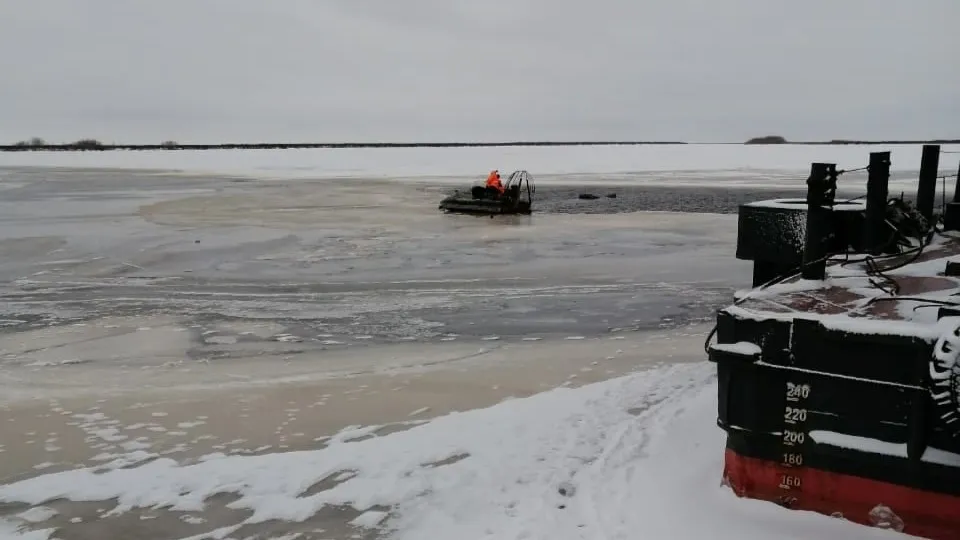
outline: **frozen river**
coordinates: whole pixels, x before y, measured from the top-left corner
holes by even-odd
[[[699,523],[699,515],[682,513],[692,495],[699,510],[721,520],[735,500],[718,486],[723,442],[715,421],[712,367],[704,361],[703,342],[715,312],[751,281],[750,263],[734,259],[738,204],[759,198],[797,196],[796,184],[741,185],[728,172],[705,173],[679,186],[604,181],[608,175],[578,173],[578,180],[538,185],[536,214],[526,217],[481,218],[441,214],[435,206],[452,185],[380,177],[264,179],[249,175],[102,169],[8,167],[0,171],[0,538],[90,540],[127,535],[143,539],[260,538],[381,538],[377,525],[389,517],[399,538],[419,538],[441,526],[449,538],[629,537],[635,526],[622,521],[648,505],[663,507],[635,516],[659,538],[676,537],[674,526]],[[857,536],[835,523],[779,522],[779,509],[757,508],[731,535]],[[582,495],[565,515],[550,516],[568,503],[553,500],[562,482],[576,482]],[[619,476],[635,466],[653,480],[648,488]],[[616,199],[578,200],[579,192],[617,193]],[[679,535],[708,537],[712,524]]]
[[[579,201],[575,189],[540,187],[541,214],[491,219],[443,214],[435,209],[446,188],[367,180],[263,182],[205,176],[169,175],[145,172],[6,170],[0,204],[0,282],[2,331],[6,334],[60,325],[98,325],[101,318],[171,317],[189,331],[189,358],[227,360],[261,353],[264,339],[290,353],[403,341],[504,340],[586,336],[665,327],[710,319],[715,308],[729,300],[732,288],[748,284],[749,266],[732,258],[736,216],[729,215],[750,193],[696,189],[610,188],[619,198]],[[93,349],[60,348],[59,352],[33,347],[29,353],[6,351],[3,364],[102,362],[110,360]],[[701,213],[659,213],[684,207]]]

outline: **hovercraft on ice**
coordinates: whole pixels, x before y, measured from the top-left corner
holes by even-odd
[[[451,195],[445,198],[440,202],[439,209],[445,212],[494,216],[500,214],[523,214],[528,215],[532,213],[532,205],[535,189],[531,175],[526,170],[517,170],[510,174],[506,181],[500,185],[500,177],[498,171],[492,171],[486,185],[474,185],[468,194],[457,190]]]

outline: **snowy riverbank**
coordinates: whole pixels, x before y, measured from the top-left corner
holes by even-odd
[[[705,362],[661,367],[575,389],[563,388],[477,410],[447,415],[403,432],[351,442],[372,430],[345,432],[320,450],[250,456],[212,455],[189,466],[164,457],[136,467],[100,473],[82,469],[52,474],[0,487],[0,502],[42,504],[58,499],[76,502],[117,500],[117,506],[104,517],[100,527],[128,511],[147,520],[180,512],[210,538],[244,538],[272,520],[298,524],[284,529],[322,539],[324,507],[355,507],[351,527],[386,527],[396,539],[450,538],[467,539],[625,539],[637,537],[663,539],[736,538],[895,538],[899,535],[819,515],[784,510],[772,504],[735,498],[720,482],[724,436],[715,424],[714,368]],[[226,506],[242,515],[238,521],[205,526],[203,501],[234,492],[240,497]],[[77,519],[84,507],[62,501],[32,512]]]

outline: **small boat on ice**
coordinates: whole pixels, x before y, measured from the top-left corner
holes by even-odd
[[[439,209],[446,212],[483,215],[514,214],[531,214],[533,198],[535,187],[531,176],[526,170],[517,170],[510,174],[503,186],[503,191],[484,185],[474,185],[468,194],[457,190],[451,195],[445,198],[440,202]]]

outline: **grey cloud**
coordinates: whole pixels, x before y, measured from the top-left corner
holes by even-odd
[[[0,141],[37,135],[62,141],[91,135],[118,141],[300,140],[625,139],[739,140],[757,134],[777,131],[791,138],[958,136],[959,36],[953,27],[960,18],[960,4],[954,0],[725,0],[483,0],[282,0],[169,0],[149,3],[118,0],[35,0],[0,3]]]

